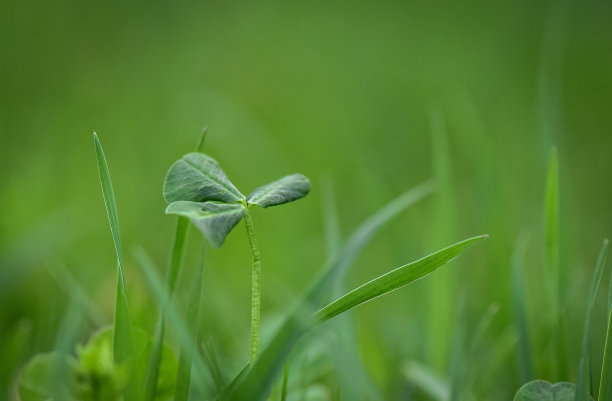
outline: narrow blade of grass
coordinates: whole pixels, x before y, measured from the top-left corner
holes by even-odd
[[[450,148],[445,116],[439,109],[431,108],[430,117],[433,167],[434,177],[438,186],[438,190],[434,198],[435,203],[433,221],[434,246],[441,247],[450,242],[453,237],[454,225],[453,200],[453,192],[452,188],[453,178]],[[452,270],[441,272],[428,281],[429,306],[428,317],[427,355],[430,365],[441,371],[447,366],[447,358],[451,341],[454,291],[454,279]]]
[[[534,379],[534,374],[526,312],[523,278],[523,262],[527,248],[528,240],[527,234],[523,234],[517,240],[514,250],[512,262],[512,290],[515,322],[518,340],[517,353],[518,371],[520,379],[522,385]]]
[[[465,303],[463,293],[457,307],[458,311],[452,341],[451,359],[450,370],[450,392],[449,401],[460,401],[466,389],[466,382],[465,377],[467,360],[465,350],[466,326],[464,305]]]
[[[165,334],[165,315],[166,311],[160,306],[159,318],[153,346],[147,366],[145,385],[145,401],[153,401],[156,397],[157,383],[161,364],[163,345]],[[173,295],[176,285],[184,256],[185,247],[189,224],[189,219],[179,216],[175,233],[171,254],[170,265],[168,273],[168,290],[171,297]],[[196,152],[203,152],[205,140],[207,135],[208,127],[204,126],[196,147]]]
[[[166,310],[166,317],[176,333],[180,346],[184,348],[192,347],[193,339],[190,331],[186,323],[181,317],[168,294],[163,283],[157,274],[156,269],[152,261],[146,252],[142,248],[137,248],[134,254],[136,260],[151,288],[161,307]],[[207,370],[204,361],[197,348],[195,348],[192,357],[193,364],[196,372],[199,376],[194,382],[200,392],[205,394],[210,383],[205,383],[205,379],[211,378],[204,375]]]
[[[132,329],[125,289],[122,264],[122,249],[118,217],[116,203],[107,162],[101,144],[95,132],[94,134],[94,141],[99,175],[108,218],[116,252],[117,260],[117,287],[114,328],[113,331],[113,357],[117,363],[122,363],[131,356],[133,348],[132,339]]]
[[[559,179],[557,150],[553,147],[551,154],[548,167],[546,187],[545,210],[546,245],[546,258],[549,281],[550,304],[551,312],[550,333],[551,339],[550,358],[550,364],[552,377],[556,380],[565,377],[566,367],[566,354],[560,334],[561,330],[560,279],[559,252]]]
[[[575,401],[590,401],[589,389],[590,377],[591,373],[590,370],[589,337],[591,316],[598,290],[604,270],[607,253],[608,240],[606,239],[603,243],[597,262],[590,287],[584,325],[579,368],[577,380]]]
[[[447,378],[438,375],[428,367],[415,361],[411,361],[403,368],[403,373],[410,385],[418,389],[427,395],[431,399],[435,401],[448,401],[450,396],[450,390]]]
[[[408,207],[430,194],[435,190],[432,182],[426,182],[404,193],[380,209],[361,224],[344,244],[333,256],[329,258],[319,277],[314,280],[297,306],[288,316],[267,347],[260,354],[256,363],[247,370],[241,371],[240,378],[235,378],[223,397],[232,400],[241,400],[245,399],[258,400],[265,398],[270,391],[274,380],[280,372],[294,344],[308,328],[311,323],[311,316],[329,294],[335,283],[341,281],[352,263],[360,252],[382,226]]]
[[[393,270],[355,289],[318,311],[315,315],[316,320],[322,322],[327,320],[356,306],[393,291],[422,278],[439,268],[458,256],[477,243],[489,236],[483,235],[468,239],[441,250],[416,261]]]
[[[153,401],[156,396],[157,385],[162,356],[163,345],[165,333],[165,318],[166,312],[162,304],[160,307],[159,318],[153,346],[147,366],[145,382],[145,401]],[[170,265],[168,276],[168,288],[169,298],[173,295],[183,259],[189,223],[188,219],[180,216],[178,220],[172,249]]]
[[[289,374],[289,365],[290,364],[286,363],[283,369],[283,374],[282,385],[281,390],[280,401],[286,401],[287,397],[288,380]]]
[[[201,265],[197,272],[191,293],[187,316],[187,327],[193,328],[191,345],[187,347],[183,346],[180,353],[175,392],[175,401],[187,401],[189,398],[189,394],[191,382],[192,366],[192,355],[194,354],[196,347],[199,310],[202,291],[202,278],[204,266],[204,254],[203,252]]]
[[[608,322],[604,353],[603,360],[598,397],[598,401],[612,401],[612,304],[610,302]],[[604,245],[606,248],[606,253],[603,257],[602,265],[604,263],[607,256],[607,247],[608,241],[606,238]],[[610,289],[612,295],[612,273],[611,276],[611,284]]]

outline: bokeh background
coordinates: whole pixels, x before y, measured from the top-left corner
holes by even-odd
[[[537,378],[574,381],[587,291],[601,240],[612,232],[612,3],[603,0],[491,2],[487,1],[283,2],[166,2],[2,0],[0,10],[0,399],[13,399],[15,376],[32,354],[52,350],[67,304],[69,288],[80,287],[88,294],[102,324],[113,321],[115,261],[96,169],[92,133],[95,129],[104,146],[115,188],[123,239],[127,252],[127,291],[136,324],[153,333],[157,305],[130,254],[138,245],[150,253],[164,275],[176,219],[165,215],[161,192],[164,174],[172,162],[193,149],[203,126],[210,127],[205,150],[219,161],[243,193],[287,173],[302,172],[312,179],[313,190],[306,199],[278,208],[253,212],[264,263],[264,330],[270,332],[291,301],[321,267],[327,256],[323,200],[332,187],[344,238],[369,214],[406,190],[433,177],[439,191],[400,215],[366,248],[348,275],[347,289],[467,236],[489,233],[490,239],[440,272],[405,289],[356,309],[348,322],[364,372],[383,399],[430,399],[408,372],[413,363],[444,382],[450,375],[453,335],[459,319],[470,337],[489,308],[498,309],[467,365],[478,374],[468,388],[474,399],[509,399],[522,382],[515,355],[516,333],[512,308],[511,263],[517,237],[528,236],[524,285]],[[250,287],[249,250],[243,226],[238,226],[222,249],[208,251],[202,321],[205,337],[215,343],[229,377],[247,360]],[[553,146],[557,146],[560,164],[562,285],[569,323],[567,335],[571,369],[565,377],[553,377],[545,357],[546,335],[541,323],[548,310],[545,296],[544,201],[547,163]],[[329,325],[294,371],[304,378],[293,388],[315,386],[310,399],[331,399],[339,372],[324,361],[333,359],[334,325]],[[603,300],[594,311],[593,365],[601,358],[606,310]],[[201,239],[193,230],[181,286],[188,287]],[[83,325],[79,336],[84,342],[98,325],[91,322]],[[459,299],[463,299],[464,313],[457,319]]]

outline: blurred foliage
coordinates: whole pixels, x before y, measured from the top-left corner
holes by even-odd
[[[157,314],[154,300],[131,257],[133,246],[142,244],[163,267],[167,260],[176,219],[163,214],[162,180],[170,164],[193,147],[204,124],[210,128],[205,150],[218,160],[236,185],[248,191],[285,173],[300,171],[313,180],[312,194],[304,201],[270,214],[254,209],[254,221],[263,257],[263,332],[268,338],[292,296],[314,276],[326,257],[321,192],[322,182],[333,181],[342,233],[346,234],[366,216],[403,191],[433,176],[443,185],[437,196],[400,215],[367,249],[348,278],[348,288],[467,236],[490,233],[486,246],[460,260],[442,280],[453,289],[446,308],[456,315],[457,296],[465,293],[465,324],[469,333],[494,302],[501,307],[481,341],[474,363],[483,369],[474,386],[475,395],[488,399],[508,399],[520,385],[514,353],[511,269],[513,246],[520,232],[531,233],[524,263],[527,318],[535,348],[547,341],[539,322],[549,306],[541,288],[545,279],[544,203],[546,163],[551,146],[558,147],[560,176],[560,270],[569,323],[570,378],[549,377],[545,359],[535,361],[538,378],[555,381],[575,379],[586,291],[601,238],[612,233],[612,187],[608,185],[612,168],[612,76],[612,3],[603,0],[530,2],[443,1],[373,2],[123,2],[4,0],[0,3],[0,350],[0,398],[14,390],[14,376],[34,353],[51,351],[72,290],[54,280],[49,268],[61,260],[75,278],[71,285],[89,296],[107,322],[113,321],[115,261],[98,182],[91,133],[95,129],[103,140],[113,180],[126,252],[126,287],[134,321],[152,334]],[[429,301],[436,275],[412,288],[358,308],[354,313],[355,343],[369,376],[385,397],[420,396],[403,375],[403,365],[412,360],[428,363],[433,313],[407,313],[406,305]],[[205,336],[214,342],[228,375],[238,370],[247,358],[250,284],[248,245],[239,228],[222,249],[209,252],[202,309]],[[599,366],[607,309],[599,306],[593,311],[593,366]],[[290,372],[308,372],[303,385],[329,384],[332,373],[317,378],[316,363],[323,351],[316,357],[304,357]],[[446,355],[432,363],[439,374],[449,375],[451,332],[436,338]],[[197,247],[192,245],[183,278],[196,267]],[[82,344],[100,324],[87,323],[78,336]],[[447,144],[435,151],[441,123]],[[191,244],[199,244],[198,234],[192,230]],[[178,284],[188,289],[188,278]]]

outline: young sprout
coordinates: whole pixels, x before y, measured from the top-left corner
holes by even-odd
[[[214,247],[220,248],[224,242],[226,237],[239,222],[244,219],[252,254],[251,338],[250,351],[250,362],[252,366],[259,352],[261,288],[261,257],[254,232],[252,218],[249,210],[254,204],[264,208],[279,205],[299,199],[307,195],[310,190],[310,182],[304,175],[298,174],[289,175],[258,188],[247,197],[240,192],[231,182],[216,160],[204,153],[194,152],[185,155],[171,166],[167,173],[163,190],[164,197],[168,204],[165,213],[186,217],[197,227]]]

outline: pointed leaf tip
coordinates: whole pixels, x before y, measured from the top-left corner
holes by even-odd
[[[171,166],[166,176],[164,184],[163,193],[165,200],[169,203],[177,201],[190,201],[195,202],[216,201],[229,203],[244,200],[245,196],[231,183],[226,174],[215,159],[202,153],[194,152],[185,155]]]
[[[166,213],[176,215],[187,217],[203,234],[214,247],[219,248],[223,245],[226,237],[231,231],[240,221],[244,214],[244,205],[241,203],[235,203],[229,204],[213,202],[203,202],[177,201],[170,204],[166,209]]]
[[[255,204],[265,208],[271,206],[275,206],[297,200],[305,196],[310,192],[311,187],[309,179],[301,174],[293,174],[281,178],[268,184],[258,188],[250,194],[246,201],[250,204]]]

